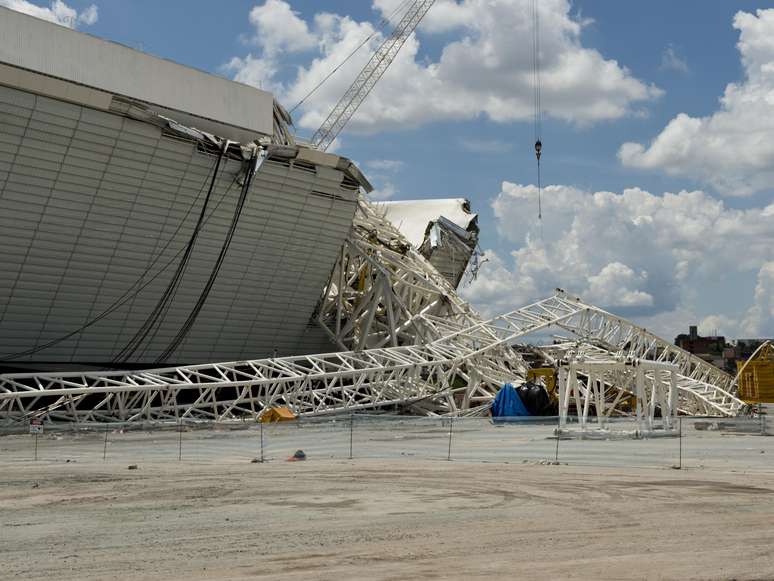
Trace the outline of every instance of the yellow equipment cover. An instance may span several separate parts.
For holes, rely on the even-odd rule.
[[[260,422],[265,423],[269,423],[294,420],[296,419],[295,414],[286,406],[272,407],[260,417]]]
[[[748,403],[774,403],[774,346],[767,344],[755,356],[747,362],[737,362],[737,369],[742,370],[738,380],[739,398]]]

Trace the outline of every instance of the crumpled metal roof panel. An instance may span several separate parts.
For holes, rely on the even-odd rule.
[[[445,218],[466,231],[477,221],[477,214],[470,212],[469,201],[463,198],[450,198],[448,199],[409,200],[374,202],[374,206],[379,209],[390,222],[417,248],[423,244],[429,223],[437,221],[441,217]]]

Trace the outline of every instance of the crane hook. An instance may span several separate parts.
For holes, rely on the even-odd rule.
[[[535,150],[537,161],[539,162],[540,160],[542,148],[542,142],[538,139],[535,143]]]

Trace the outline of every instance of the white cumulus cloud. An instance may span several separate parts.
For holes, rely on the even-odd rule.
[[[61,25],[71,28],[76,28],[79,24],[88,25],[92,25],[96,23],[98,19],[98,9],[96,5],[91,5],[80,13],[75,9],[71,7],[61,0],[54,0],[47,6],[40,6],[26,0],[0,0],[0,6],[1,6]]]
[[[605,265],[598,273],[588,277],[588,285],[587,300],[596,303],[614,306],[653,306],[653,296],[647,292],[637,289],[645,284],[647,280],[647,272],[643,271],[638,274],[628,266],[619,262],[612,262]]]
[[[255,31],[251,41],[260,46],[267,55],[272,55],[284,52],[294,52],[306,50],[315,46],[317,39],[309,30],[306,22],[298,16],[288,3],[282,0],[266,0],[264,4],[254,7],[249,14],[249,20]]]
[[[757,283],[755,290],[753,304],[747,312],[740,328],[750,337],[761,337],[766,336],[770,337],[774,335],[774,260],[763,265],[758,274]]]
[[[393,183],[384,177],[380,176],[378,179],[374,190],[368,195],[370,200],[375,201],[384,201],[393,198],[397,193],[397,189]]]
[[[689,73],[689,68],[685,59],[680,56],[673,45],[668,45],[662,53],[662,59],[660,67],[663,70],[670,70],[682,73]]]
[[[405,162],[400,160],[384,159],[379,159],[373,160],[366,161],[364,165],[369,168],[379,171],[395,172],[401,169],[405,166]]]
[[[431,9],[421,27],[421,34],[445,33],[452,39],[442,48],[436,60],[420,55],[420,40],[412,34],[389,69],[353,119],[349,129],[360,132],[414,126],[437,120],[472,119],[483,115],[497,122],[531,119],[533,112],[531,0],[441,0]],[[384,37],[370,22],[358,22],[349,17],[320,11],[309,23],[302,21],[285,0],[269,0],[252,11],[250,18],[256,29],[255,41],[263,48],[259,56],[231,60],[230,69],[236,78],[267,86],[283,86],[278,96],[289,107],[299,101],[359,45],[373,35],[364,48],[348,62],[299,109],[298,125],[309,130],[317,129]],[[582,44],[583,22],[572,16],[568,0],[543,0],[538,3],[541,15],[542,104],[548,116],[579,124],[610,120],[638,111],[639,106],[659,96],[662,91],[635,78],[625,66]],[[272,27],[299,34],[297,45],[283,36],[261,35],[262,24],[270,14]],[[392,0],[376,0],[373,7],[383,15],[391,14],[399,2]],[[309,61],[299,66],[291,53],[312,48]],[[260,80],[255,59],[271,59],[275,67],[260,65]],[[281,75],[293,70],[290,79]]]
[[[245,58],[234,57],[227,63],[222,66],[224,72],[232,74],[234,80],[246,84],[265,90],[272,92],[278,92],[284,90],[280,83],[273,81],[274,76],[277,70],[277,65],[273,60],[256,57],[249,53]]]
[[[724,335],[728,338],[739,338],[740,328],[740,321],[722,314],[714,314],[704,317],[698,324],[698,334],[705,336]]]
[[[745,77],[742,82],[727,85],[718,111],[707,117],[693,117],[686,113],[680,113],[646,146],[639,143],[624,143],[617,154],[625,166],[665,171],[669,174],[690,177],[710,186],[723,195],[744,196],[771,189],[774,182],[774,142],[771,138],[774,129],[774,9],[758,10],[755,14],[740,12],[735,15],[733,26],[740,31],[739,49]]]
[[[505,182],[492,204],[498,236],[512,249],[509,254],[486,252],[489,261],[482,266],[478,279],[462,290],[463,295],[487,314],[507,311],[552,293],[555,288],[564,288],[597,305],[633,318],[669,337],[687,325],[714,314],[726,316],[724,325],[734,318],[733,332],[744,335],[774,334],[774,303],[771,298],[774,290],[774,229],[771,225],[774,206],[741,210],[727,207],[724,202],[701,191],[655,194],[634,187],[620,192],[591,192],[568,186],[557,185],[544,188],[542,237],[537,219],[537,187]],[[758,288],[740,289],[722,313],[695,313],[696,296],[721,279],[742,274],[758,277]]]

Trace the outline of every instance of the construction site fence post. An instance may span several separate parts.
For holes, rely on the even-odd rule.
[[[559,463],[559,446],[560,436],[561,416],[558,414],[557,419],[556,435],[555,450],[555,463]]]
[[[38,432],[35,433],[34,444],[34,460],[37,461],[38,459]]]
[[[260,421],[260,462],[263,463],[265,459],[264,452],[264,428],[263,423],[264,422]]]
[[[450,417],[449,428],[449,435],[448,448],[447,461],[451,461],[451,455],[452,445],[453,433],[454,417],[452,416]]]
[[[182,461],[182,437],[183,427],[182,420],[179,420],[178,425],[178,432],[179,436],[178,441],[178,461]]]
[[[353,459],[353,444],[354,422],[354,414],[352,413],[350,414],[349,449],[349,459]]]
[[[682,448],[683,444],[682,443],[683,436],[682,419],[684,419],[680,415],[679,420],[679,457],[678,469],[682,469]]]
[[[105,431],[103,447],[103,461],[106,461],[106,456],[108,440],[109,428],[110,430],[109,424],[105,424]]]

